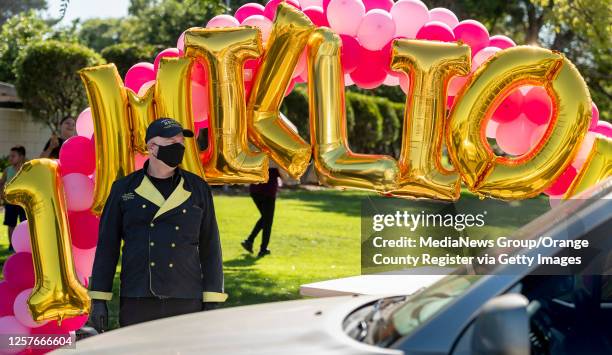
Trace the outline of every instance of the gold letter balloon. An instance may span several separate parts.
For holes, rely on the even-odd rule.
[[[85,289],[77,279],[73,263],[71,244],[63,186],[59,171],[59,165],[56,161],[48,159],[34,159],[26,163],[5,188],[6,200],[10,203],[22,206],[26,212],[29,228],[36,282],[28,303],[33,319],[39,322],[45,320],[61,320],[90,312],[90,300]]]

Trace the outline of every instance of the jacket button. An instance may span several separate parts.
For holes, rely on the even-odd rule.
[[[175,226],[175,230],[179,230],[179,226]]]
[[[154,227],[154,223],[150,223],[150,227]]]
[[[172,262],[171,264],[170,262],[169,267],[172,268],[173,266]]]
[[[171,243],[171,247],[173,248],[177,245],[175,243]]]
[[[154,242],[150,242],[150,246],[154,246]]]
[[[143,203],[142,208],[146,208],[147,207],[145,203],[144,205]]]
[[[150,264],[151,266],[155,266],[155,262],[151,262]]]
[[[183,209],[182,212],[183,213],[185,214],[187,211],[186,209]]]

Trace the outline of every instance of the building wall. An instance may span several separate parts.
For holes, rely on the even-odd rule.
[[[37,158],[41,152],[51,133],[50,129],[44,124],[36,122],[22,109],[0,108],[0,157],[8,155],[12,146],[19,145],[23,145],[26,149],[28,159]]]

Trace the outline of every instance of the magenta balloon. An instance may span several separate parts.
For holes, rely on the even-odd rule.
[[[400,0],[394,4],[390,11],[391,14],[396,25],[396,36],[403,36],[407,38],[414,39],[419,29],[430,20],[427,6],[418,0]]]
[[[393,37],[395,33],[395,23],[392,17],[387,11],[379,9],[374,9],[369,11],[368,11],[362,20],[358,30],[357,38],[363,47],[369,50],[374,51],[382,49]]]
[[[605,136],[609,138],[612,138],[612,125],[608,122],[604,121],[600,121],[595,128],[594,127],[591,131]]]
[[[455,40],[451,27],[444,23],[439,21],[430,21],[423,26],[417,33],[416,38],[423,40],[431,40],[447,42],[451,42]]]
[[[550,119],[552,111],[552,101],[544,88],[539,86],[534,86],[524,95],[523,111],[529,120],[538,125],[546,124]]]
[[[356,36],[358,31],[361,20],[365,14],[365,7],[361,0],[331,0],[327,8],[327,18],[331,28],[338,34],[344,34]]]
[[[599,119],[599,111],[597,106],[593,101],[592,103],[592,116],[589,129],[591,130],[595,128],[597,126]]]
[[[520,90],[514,90],[509,96],[505,98],[497,108],[494,113],[491,119],[499,123],[507,123],[516,119],[520,115],[523,110],[523,95]]]
[[[14,248],[15,252],[23,252],[30,253],[32,252],[31,248],[31,244],[28,226],[28,221],[26,220],[19,223],[15,228],[13,232],[11,240],[12,240],[12,244]]]
[[[528,152],[531,148],[531,137],[534,131],[537,126],[525,117],[525,115],[521,115],[516,119],[506,123],[500,123],[496,132],[496,140],[499,147],[508,154],[516,156],[522,155]]]
[[[363,0],[366,12],[367,12],[374,9],[380,9],[384,10],[388,12],[390,11],[393,5],[393,1],[391,0]]]
[[[455,27],[459,22],[457,16],[453,12],[448,9],[444,8],[434,8],[429,11],[429,15],[430,21],[439,21],[444,23],[448,25],[451,29]]]
[[[76,130],[78,135],[86,137],[89,137],[94,134],[94,129],[92,116],[90,107],[88,107],[79,114],[76,121]]]
[[[32,255],[31,253],[20,252],[12,255],[7,259],[3,267],[3,273],[4,279],[8,282],[15,288],[21,291],[25,289],[34,287],[35,278]]]
[[[329,24],[326,16],[322,8],[318,6],[312,6],[306,8],[302,10],[304,14],[306,14],[315,25],[319,27],[329,27]]]
[[[93,201],[93,193],[94,185],[92,180],[86,175],[78,173],[69,173],[71,174],[64,175],[62,179],[63,181],[66,203],[68,211],[82,211],[87,210],[90,208]]]
[[[77,212],[70,212],[68,213],[71,238],[73,245],[81,249],[87,249],[95,247],[97,244],[98,238],[99,218],[91,213],[90,211],[79,211]]]
[[[477,21],[473,20],[465,20],[460,22],[453,28],[453,32],[456,40],[460,40],[471,47],[473,56],[480,50],[485,47],[489,44],[489,34],[487,30],[484,25]]]
[[[510,48],[516,46],[515,42],[513,40],[506,36],[502,35],[497,35],[490,37],[488,45],[504,49]]]
[[[387,75],[386,66],[388,66],[390,59],[381,51],[370,51],[364,48],[361,48],[358,67],[350,74],[351,79],[358,87],[365,89],[371,89],[380,86],[384,81]]]
[[[207,81],[207,74],[206,67],[199,61],[195,61],[193,64],[191,72],[191,80],[196,82],[201,85],[206,85]]]
[[[234,14],[234,17],[240,22],[241,22],[248,17],[252,15],[263,15],[264,13],[264,9],[265,9],[263,5],[256,3],[248,3],[238,8]]]
[[[349,35],[340,35],[341,40],[342,39],[341,58],[344,73],[346,74],[350,73],[356,69],[359,63],[359,57],[361,52],[361,48],[359,42],[353,37]]]
[[[182,55],[182,51],[177,48],[167,48],[160,52],[156,57],[154,61],[154,71],[157,72],[161,58],[166,57],[179,57]]]
[[[544,189],[544,193],[551,196],[556,196],[564,194],[568,189],[572,182],[577,175],[577,169],[570,164],[567,169],[556,179],[550,187],[545,190]]]
[[[282,2],[284,2],[297,8],[297,9],[301,9],[300,8],[299,2],[298,2],[294,0],[271,0],[265,5],[263,15],[269,19],[274,20],[275,15],[278,5]]]
[[[191,82],[192,96],[192,108],[193,118],[194,122],[204,121],[208,116],[209,104],[208,87],[197,83],[198,82]]]
[[[124,83],[125,87],[132,89],[136,93],[144,83],[151,80],[155,80],[155,73],[154,64],[146,62],[142,62],[134,65],[128,70],[125,76]]]
[[[8,316],[12,316],[14,314],[13,307],[14,301],[18,294],[19,294],[20,290],[11,285],[8,281],[0,281],[0,317]]]
[[[95,170],[95,148],[90,139],[82,136],[73,136],[62,144],[59,155],[60,165],[60,170],[62,175],[77,173],[89,175]]]
[[[329,4],[331,0],[323,0],[322,3],[322,7],[327,14],[327,11]]]

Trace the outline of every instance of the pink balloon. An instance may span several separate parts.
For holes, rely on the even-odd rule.
[[[499,47],[497,48],[505,49],[510,48],[516,46],[516,44],[513,40],[506,36],[502,35],[496,35],[489,38],[489,42],[488,46]]]
[[[240,26],[240,22],[233,16],[225,14],[221,14],[214,17],[206,23],[206,28],[217,28],[232,27],[236,27]]]
[[[5,316],[0,318],[0,334],[11,335],[28,335],[31,333],[30,328],[25,326],[20,322],[13,316]],[[7,351],[4,348],[3,351]]]
[[[553,183],[550,187],[543,191],[545,194],[553,196],[563,195],[566,192],[577,175],[577,169],[571,165],[553,182]]]
[[[350,73],[356,69],[359,63],[359,59],[361,48],[359,42],[353,37],[349,35],[339,35],[342,40],[341,55],[341,61],[343,68],[344,73],[346,74]]]
[[[365,14],[365,6],[361,0],[331,0],[327,8],[327,18],[331,28],[338,34],[344,34],[354,36],[356,36],[358,31],[361,20]]]
[[[78,135],[86,137],[91,137],[94,133],[94,128],[92,116],[90,107],[88,107],[79,114],[76,121],[76,130]]]
[[[192,96],[192,109],[194,122],[198,122],[207,119],[208,115],[209,103],[208,88],[195,82],[191,82]]]
[[[31,244],[29,232],[28,221],[26,220],[19,223],[15,228],[13,232],[11,240],[12,240],[12,244],[16,252],[23,252],[30,253],[32,252],[31,248]]]
[[[238,8],[234,14],[235,19],[241,22],[248,17],[254,15],[263,15],[264,13],[264,6],[260,4],[256,3],[248,3]]]
[[[289,84],[289,85],[286,90],[284,95],[285,97],[289,95],[294,88],[296,83],[296,80],[294,79],[292,79]]]
[[[27,301],[32,291],[31,287],[20,292],[15,299],[13,307],[14,315],[17,320],[25,326],[31,328],[36,328],[44,325],[50,321],[43,321],[39,323],[33,320],[32,316],[29,310],[29,305],[28,307]]]
[[[69,212],[68,216],[72,243],[75,246],[82,249],[87,249],[95,247],[97,244],[98,238],[99,218],[89,211],[80,211],[76,212]]]
[[[77,173],[88,175],[92,174],[95,169],[96,160],[95,155],[95,149],[94,145],[90,139],[82,136],[73,136],[64,142],[61,147],[59,155],[60,165],[60,170],[62,175]]]
[[[136,170],[141,169],[143,168],[144,164],[148,159],[148,155],[145,154],[145,155],[138,153],[136,153],[135,156],[135,168]]]
[[[541,141],[545,134],[548,128],[548,124],[543,124],[536,127],[533,132],[530,139],[530,144],[532,148],[538,145],[539,142]]]
[[[496,140],[499,147],[508,154],[516,156],[522,155],[528,152],[531,147],[531,136],[534,130],[537,126],[527,119],[523,113],[518,118],[510,122],[504,123],[500,123],[496,132]]]
[[[82,211],[87,210],[92,206],[93,198],[94,182],[86,175],[78,173],[70,173],[62,177],[67,207],[68,211]]]
[[[594,129],[597,125],[599,120],[599,112],[598,108],[594,102],[592,102],[592,116],[589,129],[590,130]]]
[[[20,291],[25,289],[34,287],[35,277],[33,263],[32,254],[23,252],[19,252],[10,256],[6,261],[3,267],[3,275],[5,280],[11,284],[12,286]]]
[[[182,51],[184,51],[184,42],[185,32],[187,31],[183,31],[177,40],[176,48]]]
[[[125,76],[124,82],[124,86],[130,88],[136,93],[144,83],[151,80],[155,80],[155,73],[154,64],[146,62],[142,62],[134,65],[128,70]]]
[[[301,54],[299,58],[293,73],[292,78],[294,78],[299,77],[306,69],[307,71],[307,54],[306,49],[304,49]]]
[[[387,12],[389,12],[394,4],[392,0],[363,0],[366,12],[367,12],[374,9],[381,9]]]
[[[167,48],[162,51],[158,53],[154,61],[154,71],[157,72],[159,67],[160,59],[166,57],[170,58],[175,57],[179,57],[183,54],[181,49],[175,48]],[[142,84],[141,87],[143,86]]]
[[[497,108],[493,114],[492,119],[499,123],[506,123],[510,122],[514,120],[520,115],[523,110],[522,108],[523,104],[523,95],[520,90],[514,90],[509,96],[505,98]]]
[[[390,86],[397,86],[401,83],[400,82],[399,76],[395,76],[390,74],[387,74],[387,75],[384,81],[383,80],[383,85]]]
[[[429,13],[427,6],[418,0],[400,0],[394,4],[390,11],[393,19],[396,25],[396,29],[395,36],[403,36],[407,38],[414,39],[419,29],[430,20]]]
[[[83,277],[89,278],[92,272],[93,262],[94,261],[96,248],[82,249],[72,246],[73,258],[76,271]]]
[[[321,0],[300,0],[299,2],[302,9],[304,9],[308,7],[317,6],[322,8],[323,10],[323,1]]]
[[[573,161],[572,160],[572,164],[577,170],[581,170],[580,169],[590,154],[596,138],[597,138],[597,132],[587,132]]]
[[[499,125],[499,123],[493,120],[488,120],[487,125],[485,130],[485,134],[487,138],[495,138],[496,132]]]
[[[395,23],[389,13],[384,10],[378,9],[374,9],[369,11],[368,11],[362,20],[358,30],[357,38],[362,46],[369,50],[374,51],[382,49],[393,37],[395,33]]]
[[[149,89],[150,88],[155,85],[156,81],[155,80],[144,83],[138,91],[138,95],[142,97],[143,96],[144,96]]]
[[[455,40],[451,27],[444,23],[439,21],[428,21],[417,33],[416,38],[423,40],[431,40],[447,42],[451,42]]]
[[[14,315],[13,307],[14,301],[20,291],[16,288],[12,286],[9,282],[5,281],[0,281],[0,317],[9,316]]]
[[[479,67],[487,61],[496,53],[500,51],[502,49],[495,47],[486,47],[484,48],[483,48],[474,55],[472,62],[472,66],[471,71],[473,72]]]
[[[277,8],[281,2],[284,2],[297,8],[297,9],[301,9],[300,8],[299,2],[298,2],[294,0],[271,0],[265,5],[263,15],[269,19],[273,21],[277,10]]]
[[[447,95],[450,96],[456,96],[458,93],[464,86],[467,82],[468,79],[467,76],[455,76],[453,77],[452,77],[448,85]]]
[[[458,23],[453,29],[454,34],[456,40],[460,40],[471,47],[473,55],[489,44],[489,35],[488,31],[485,26],[481,23],[477,21],[473,20],[465,20]]]
[[[262,41],[266,42],[270,35],[272,28],[272,22],[266,17],[262,15],[253,15],[246,18],[241,24],[244,25],[248,25],[257,27],[261,30],[262,36]]]
[[[308,16],[313,23],[314,24],[318,27],[329,27],[329,23],[325,14],[322,8],[323,7],[316,6],[312,6],[306,8],[302,10],[304,14]]]
[[[544,88],[539,86],[533,86],[524,97],[523,111],[529,120],[538,125],[547,123],[550,119],[552,111],[552,101]]]
[[[609,138],[612,138],[612,125],[608,122],[604,121],[600,121],[591,131],[605,136]]]
[[[445,8],[434,8],[429,11],[429,15],[430,21],[439,21],[444,23],[448,25],[451,29],[455,27],[459,22],[457,16],[451,11]]]
[[[405,74],[401,74],[399,77],[400,83],[400,87],[405,94],[408,94],[410,90],[410,81],[409,76]]]

